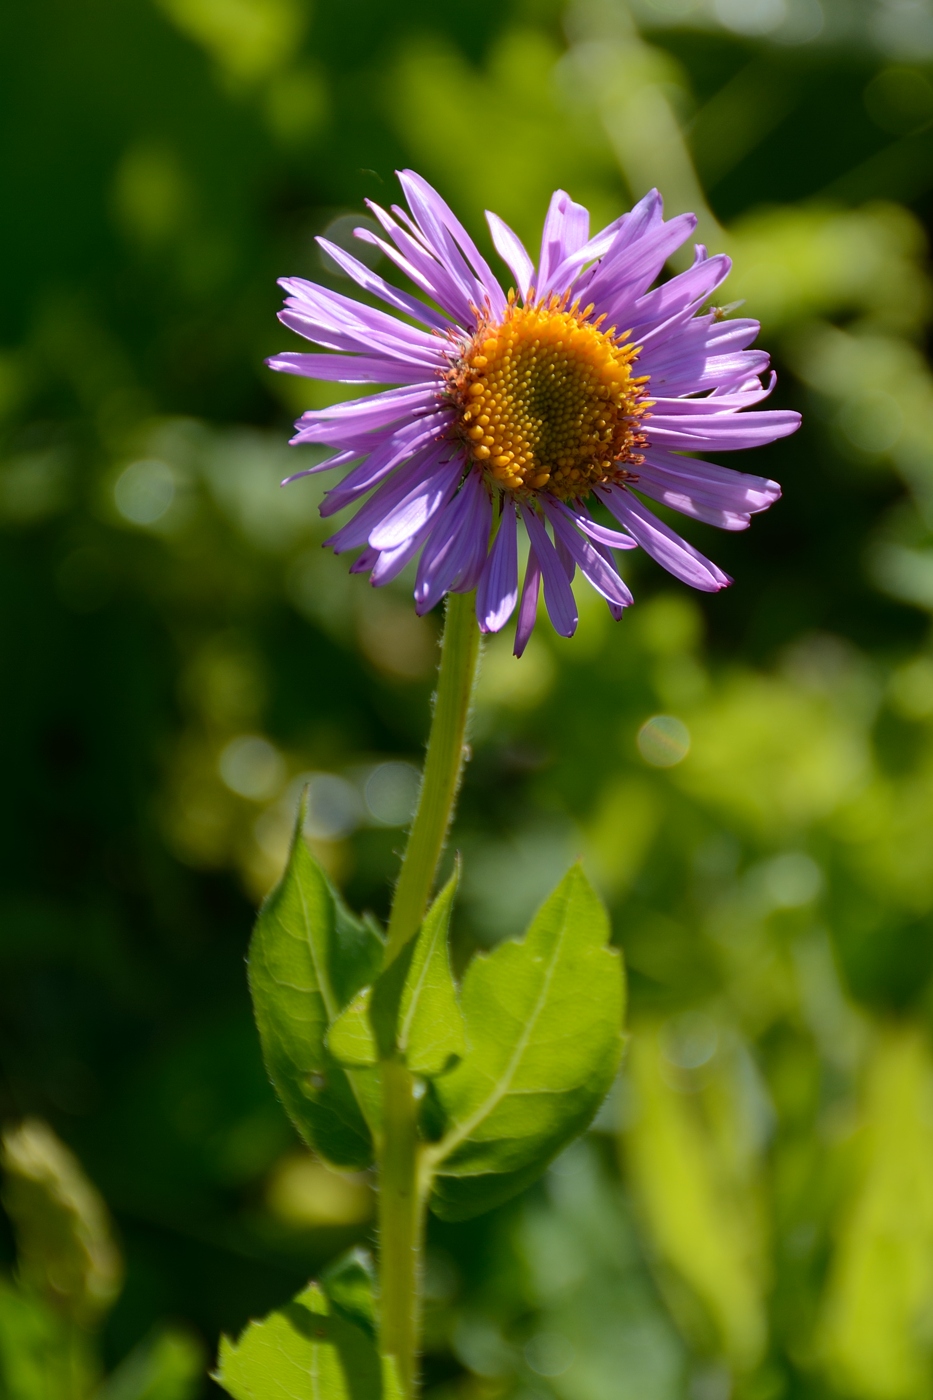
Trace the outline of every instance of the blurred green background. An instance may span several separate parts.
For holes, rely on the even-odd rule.
[[[542,624],[520,664],[506,635],[488,645],[456,841],[466,861],[457,955],[515,933],[578,852],[606,898],[630,968],[632,1039],[623,1078],[591,1133],[520,1200],[469,1226],[430,1227],[426,1377],[431,1394],[482,1400],[773,1400],[786,1395],[922,1400],[933,1388],[933,379],[925,351],[933,309],[925,227],[933,217],[933,3],[914,0],[502,0],[443,6],[410,0],[32,0],[0,12],[0,647],[3,663],[0,925],[0,1118],[7,1126],[0,1262],[0,1395],[10,1400],[180,1400],[217,1391],[202,1375],[219,1335],[284,1301],[337,1250],[372,1239],[371,1184],[331,1173],[300,1148],[264,1079],[242,964],[255,904],[279,874],[299,789],[311,779],[309,841],[356,906],[384,914],[426,734],[439,617],[415,618],[408,579],[377,593],[322,550],[315,478],[281,492],[277,481],[314,458],[285,444],[293,416],[341,391],[267,373],[261,359],[293,339],[276,324],[277,275],[299,274],[351,289],[319,260],[314,234],[347,242],[368,198],[396,200],[393,169],[410,163],[435,183],[481,238],[486,206],[534,241],[552,188],[562,185],[606,221],[657,183],[671,213],[697,209],[704,240],[736,259],[725,299],[744,298],[781,370],[776,400],[804,411],[801,434],[736,463],[782,481],[785,498],[745,536],[686,529],[737,581],[722,597],[691,595],[644,558],[625,556],[638,604],[619,626],[582,585],[580,634],[564,643]]]

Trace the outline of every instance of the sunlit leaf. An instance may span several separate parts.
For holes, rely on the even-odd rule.
[[[338,1314],[318,1285],[311,1283],[295,1300],[258,1322],[251,1322],[236,1342],[222,1337],[215,1379],[237,1400],[380,1400],[382,1389],[379,1360],[373,1343],[366,1334]]]
[[[340,1064],[347,1067],[369,1067],[376,1064],[379,1057],[376,1039],[369,1016],[373,992],[373,988],[369,986],[363,988],[355,995],[330,1027],[326,1037],[327,1047]]]
[[[458,869],[440,893],[426,916],[418,935],[402,952],[376,984],[370,1015],[382,1054],[401,1053],[412,1071],[427,1076],[442,1074],[465,1049],[464,1025],[451,972],[447,939],[451,912],[460,873]]]
[[[299,816],[286,873],[261,908],[250,947],[249,980],[267,1068],[286,1109],[301,1136],[324,1157],[339,1167],[363,1168],[372,1160],[371,1137],[359,1100],[366,1100],[365,1085],[353,1085],[326,1045],[326,1031],[355,993],[376,974],[382,955],[382,944],[372,926],[348,913],[327,878],[311,854],[301,834],[303,811]]]
[[[477,957],[467,970],[462,986],[462,1004],[469,1049],[460,1063],[434,1086],[446,1123],[445,1134],[428,1155],[437,1172],[431,1207],[445,1219],[469,1218],[508,1198],[535,1178],[554,1155],[588,1125],[612,1083],[621,1054],[624,980],[620,956],[608,947],[609,925],[604,907],[577,864],[539,910],[523,940],[505,942],[489,955]]]
[[[447,938],[451,911],[458,881],[456,872],[432,905],[416,938],[411,941],[371,988],[362,989],[339,1016],[328,1033],[327,1044],[334,1056],[345,1066],[371,1066],[379,1059],[401,1053],[412,1072],[429,1077],[444,1073],[465,1049],[464,1024],[450,967]]]

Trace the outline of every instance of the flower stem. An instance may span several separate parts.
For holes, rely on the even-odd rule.
[[[472,594],[448,596],[437,693],[420,797],[394,897],[384,959],[388,966],[417,932],[424,917],[453,810],[464,761],[464,740],[479,656],[479,635]],[[379,1155],[380,1295],[380,1342],[382,1353],[396,1358],[403,1394],[411,1400],[417,1389],[417,1355],[419,1342],[421,1261],[427,1188],[421,1174],[415,1077],[399,1059],[382,1062],[382,1124]]]
[[[380,1342],[382,1354],[395,1357],[403,1395],[411,1398],[416,1393],[420,1314],[421,1259],[425,1201],[419,1185],[417,1115],[413,1076],[404,1064],[395,1060],[382,1063],[383,1128],[379,1183],[380,1260]]]
[[[394,896],[388,930],[385,960],[389,964],[419,929],[424,916],[452,814],[464,760],[464,740],[479,656],[479,630],[475,619],[474,594],[448,594],[438,686],[422,786],[417,809]]]

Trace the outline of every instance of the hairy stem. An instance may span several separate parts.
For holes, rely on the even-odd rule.
[[[382,1127],[379,1135],[380,1339],[382,1352],[395,1358],[404,1395],[411,1400],[417,1389],[417,1358],[419,1343],[421,1259],[428,1183],[421,1169],[415,1079],[405,1065],[395,1059],[382,1062]],[[420,928],[434,884],[436,871],[451,819],[464,761],[464,742],[479,654],[479,632],[475,618],[473,594],[448,596],[438,684],[421,794],[396,889],[389,924],[385,960],[388,966]]]
[[[400,1061],[382,1063],[384,1126],[379,1185],[380,1259],[380,1339],[382,1353],[395,1358],[404,1396],[414,1396],[417,1385],[417,1355],[419,1347],[421,1259],[425,1204],[419,1184],[417,1114],[413,1075]]]
[[[464,740],[479,655],[479,632],[474,613],[474,594],[448,594],[444,636],[434,713],[419,801],[395,893],[387,936],[386,963],[390,963],[418,930],[425,913],[450,821],[464,761]]]

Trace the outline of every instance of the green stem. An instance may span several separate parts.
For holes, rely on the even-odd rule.
[[[464,740],[479,655],[479,630],[475,619],[474,594],[449,594],[435,707],[419,801],[396,889],[389,923],[385,960],[388,965],[418,930],[424,917],[452,813],[464,761]]]
[[[437,693],[420,797],[394,896],[384,960],[388,966],[417,932],[424,917],[453,810],[465,757],[464,742],[479,654],[479,632],[475,617],[473,594],[448,596]],[[382,1062],[382,1125],[379,1156],[380,1292],[380,1341],[382,1352],[395,1358],[404,1395],[413,1398],[417,1389],[417,1358],[420,1321],[420,1279],[427,1187],[421,1168],[415,1079],[405,1065],[395,1059]]]
[[[395,1357],[404,1396],[414,1396],[417,1385],[417,1358],[420,1321],[421,1254],[424,1225],[425,1201],[419,1187],[417,1113],[413,1075],[399,1060],[382,1063],[384,1127],[379,1180],[380,1265],[380,1338],[382,1354]]]

